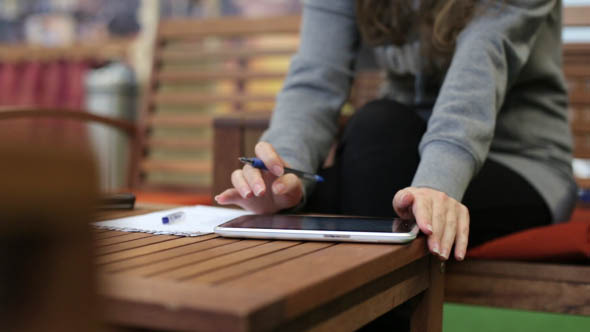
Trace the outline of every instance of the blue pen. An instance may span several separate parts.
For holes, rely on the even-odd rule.
[[[284,173],[291,173],[296,175],[301,178],[317,182],[324,182],[324,178],[318,175],[298,170],[292,169],[284,166]],[[263,161],[257,158],[252,158],[240,157],[239,160],[243,163],[248,164],[255,168],[263,170],[268,170],[266,166]]]
[[[173,222],[178,221],[183,219],[185,214],[184,213],[183,211],[179,211],[171,214],[165,215],[167,216],[162,217],[162,223],[165,224],[169,224]]]

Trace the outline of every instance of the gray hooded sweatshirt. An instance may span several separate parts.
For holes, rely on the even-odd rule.
[[[458,37],[455,51],[450,64],[441,69],[442,75],[428,75],[422,65],[419,41],[410,39],[402,46],[383,46],[375,49],[378,61],[387,72],[387,81],[380,95],[408,105],[434,105],[427,116],[428,126],[419,146],[421,159],[411,186],[437,189],[460,201],[468,185],[487,158],[505,165],[525,178],[542,195],[550,209],[555,222],[568,220],[576,199],[576,186],[572,173],[572,140],[568,123],[567,96],[561,65],[561,0],[491,0],[477,2],[477,13]],[[359,48],[360,38],[355,19],[354,0],[306,0],[304,5],[300,48],[292,60],[288,75],[278,96],[270,126],[261,139],[272,144],[283,158],[294,167],[310,172],[316,172],[325,158],[337,132],[340,111],[347,98],[354,75],[353,66]],[[305,183],[305,193],[313,189],[311,183]]]

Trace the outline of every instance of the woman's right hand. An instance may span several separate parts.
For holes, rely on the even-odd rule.
[[[233,187],[226,190],[215,197],[216,202],[221,205],[235,204],[245,209],[258,214],[267,214],[274,213],[280,210],[293,207],[300,203],[303,197],[303,185],[300,179],[293,174],[284,174],[284,167],[288,166],[276,152],[270,143],[264,142],[259,142],[255,148],[255,153],[258,158],[262,160],[267,167],[269,171],[262,171],[246,164],[242,169],[235,170],[231,175],[231,179]]]

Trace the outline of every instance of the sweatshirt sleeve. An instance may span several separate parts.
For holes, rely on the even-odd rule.
[[[292,59],[287,77],[281,91],[278,95],[270,126],[260,139],[272,144],[279,154],[294,168],[315,173],[325,158],[333,141],[338,128],[338,118],[342,107],[348,96],[353,74],[352,68],[358,47],[358,36],[354,13],[354,1],[340,0],[309,0],[304,2],[299,50]],[[312,183],[305,183],[305,192],[311,191]]]
[[[421,160],[411,185],[417,187],[427,187],[439,190],[460,201],[470,181],[481,167],[487,157],[494,134],[497,115],[502,105],[507,92],[518,76],[520,71],[526,64],[540,27],[549,17],[555,6],[560,6],[559,0],[507,0],[505,1],[480,1],[473,19],[459,35],[454,55],[444,80],[428,124],[428,128],[420,143]]]

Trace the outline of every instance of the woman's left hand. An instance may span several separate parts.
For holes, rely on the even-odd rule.
[[[428,188],[422,188],[408,187],[397,192],[393,200],[393,208],[401,219],[415,219],[421,231],[428,236],[428,244],[430,251],[436,254],[440,257],[445,260],[449,257],[454,242],[455,246],[455,257],[458,261],[464,259],[467,247],[469,230],[469,214],[468,210],[464,205],[440,191]]]

